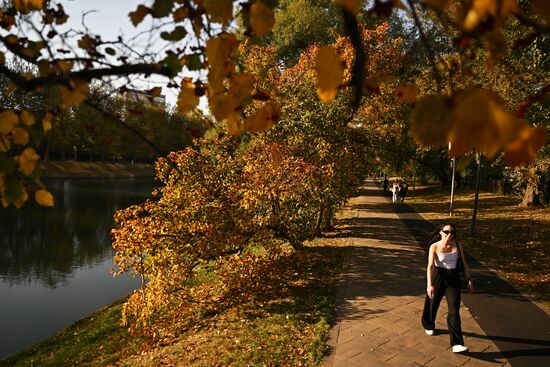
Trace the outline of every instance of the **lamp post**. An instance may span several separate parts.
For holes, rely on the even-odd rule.
[[[454,194],[455,179],[456,163],[456,158],[452,156],[452,175],[451,188],[450,201],[449,216],[452,217],[453,208]],[[451,150],[451,142],[449,142],[449,153]]]

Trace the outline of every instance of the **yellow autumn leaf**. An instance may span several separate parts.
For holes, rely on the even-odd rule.
[[[74,65],[74,63],[70,61],[61,60],[57,60],[55,63],[57,70],[62,73],[67,73],[71,71]]]
[[[44,117],[42,121],[42,126],[44,134],[45,133],[49,131],[52,127],[52,125],[51,121],[53,117],[53,115],[49,112],[47,112]]]
[[[255,133],[268,130],[279,120],[280,114],[280,110],[278,106],[275,102],[268,102],[252,115],[247,118],[244,125],[245,130],[251,133]]]
[[[541,127],[533,128],[526,126],[520,131],[517,139],[506,146],[504,153],[504,159],[507,166],[518,166],[523,164],[527,164],[535,160],[538,150],[545,144],[547,132],[545,128]]]
[[[429,95],[417,102],[411,115],[411,126],[409,133],[421,147],[432,146],[442,146],[448,144],[448,136],[450,128],[449,120],[449,116],[451,112],[448,99],[444,96],[440,95]]]
[[[485,153],[488,157],[492,157],[505,146],[515,139],[519,131],[525,123],[505,109],[504,103],[494,91],[470,89],[462,92],[456,99],[451,118],[452,122],[452,129],[449,138],[452,144],[450,152],[452,156],[460,156],[471,150],[479,150]]]
[[[233,16],[233,0],[204,0],[203,5],[207,13],[212,21],[217,23],[228,24]]]
[[[95,42],[88,34],[85,35],[77,41],[77,46],[85,50],[93,48],[95,44]]]
[[[235,112],[233,113],[232,113],[226,118],[225,123],[227,127],[228,132],[233,136],[237,136],[240,135],[244,128],[239,115],[239,114]]]
[[[237,102],[241,104],[247,99],[251,96],[252,92],[254,89],[254,78],[247,74],[233,74],[231,77],[231,87],[229,91],[234,97]]]
[[[143,5],[139,5],[135,11],[129,13],[129,16],[133,25],[136,27],[142,22],[146,15],[150,13],[151,11],[152,10]]]
[[[320,99],[326,103],[333,101],[343,80],[344,74],[344,67],[335,48],[329,46],[325,46],[319,50],[316,60],[317,84],[317,93]]]
[[[265,35],[270,33],[275,23],[275,18],[274,13],[272,9],[261,2],[257,1],[250,7],[249,19],[250,25],[252,32],[256,35]]]
[[[13,0],[13,5],[17,10],[25,13],[34,10],[39,10],[43,8],[44,4],[44,0]]]
[[[232,113],[233,113],[238,105],[235,100],[234,97],[225,93],[217,93],[209,96],[209,106],[212,113],[217,121],[221,121],[228,117]]]
[[[463,21],[463,27],[466,31],[470,32],[474,30],[481,22],[485,21],[488,17],[497,15],[497,7],[498,5],[496,0],[473,0],[470,7],[467,12],[465,17]]]
[[[52,194],[46,190],[44,189],[40,189],[35,192],[35,199],[38,204],[45,207],[53,207],[54,205],[54,199]]]
[[[70,86],[60,86],[61,95],[62,101],[65,105],[69,106],[78,104],[82,102],[87,98],[89,91],[89,86],[88,82],[81,80],[73,80],[69,82]]]
[[[239,42],[233,34],[223,33],[216,37],[209,39],[206,45],[205,51],[208,61],[210,67],[209,78],[219,79],[224,77],[234,70],[236,65],[236,58]]]
[[[181,88],[180,92],[178,96],[177,109],[180,114],[185,114],[193,110],[199,103],[199,97],[195,93],[195,85],[190,78],[183,78],[181,84]]]
[[[29,134],[27,130],[23,128],[15,128],[12,133],[13,142],[16,144],[21,145],[25,145],[28,143],[29,139]]]
[[[24,174],[28,176],[34,171],[36,163],[40,158],[33,148],[26,148],[21,154],[18,158],[18,161],[20,169]]]
[[[502,0],[500,10],[500,14],[504,17],[506,17],[519,11],[518,2],[518,0]]]
[[[35,122],[35,117],[29,112],[25,110],[23,110],[20,115],[20,118],[23,123],[27,126],[32,126]]]
[[[11,110],[7,110],[0,112],[0,133],[4,134],[8,134],[9,133],[14,129],[16,124],[19,122],[19,118],[17,114]]]
[[[187,8],[183,6],[175,10],[172,14],[172,16],[174,20],[174,22],[182,22],[188,16],[189,12],[188,8]]]
[[[363,1],[361,0],[335,0],[334,3],[339,6],[345,9],[350,13],[354,15],[356,15],[361,9]]]

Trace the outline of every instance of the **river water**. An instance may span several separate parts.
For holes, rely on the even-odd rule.
[[[103,306],[123,297],[139,286],[139,279],[128,276],[113,278],[108,269],[114,268],[113,259],[114,251],[111,246],[109,233],[113,225],[112,217],[114,212],[130,205],[143,202],[150,194],[155,185],[154,180],[136,179],[51,180],[46,186],[55,196],[56,208],[42,208],[33,203],[19,210],[11,208],[0,210],[0,359],[22,350],[47,337]]]

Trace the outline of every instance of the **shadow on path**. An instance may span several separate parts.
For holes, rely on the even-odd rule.
[[[470,335],[474,338],[488,338],[494,342],[513,367],[541,367],[550,366],[550,316],[535,304],[531,302],[509,283],[501,278],[494,272],[469,255],[466,256],[472,269],[476,290],[475,294],[464,293],[462,298],[464,303],[470,310],[487,336]],[[402,221],[422,247],[427,250],[428,239],[435,229],[433,225],[425,220],[405,203],[390,204],[399,216],[406,216]],[[469,356],[476,357],[475,353],[468,353]]]

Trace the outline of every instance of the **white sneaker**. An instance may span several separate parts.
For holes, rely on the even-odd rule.
[[[461,345],[455,345],[453,346],[452,347],[452,352],[455,353],[459,353],[467,351],[469,349],[465,346]]]
[[[434,330],[430,330],[426,329],[425,330],[426,335],[431,336],[435,335],[434,334]]]

